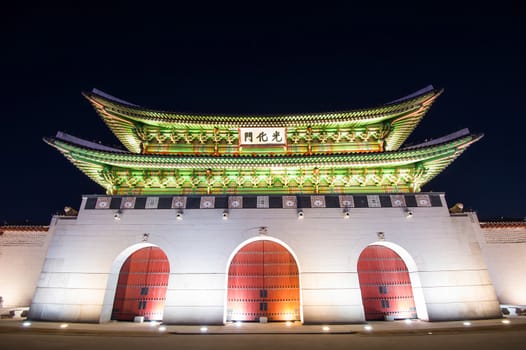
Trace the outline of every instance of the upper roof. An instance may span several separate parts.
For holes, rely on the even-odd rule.
[[[171,112],[142,107],[117,98],[96,89],[82,94],[88,99],[105,122],[130,152],[141,153],[141,140],[137,133],[137,126],[144,125],[166,128],[189,128],[204,129],[208,128],[235,129],[246,127],[286,127],[293,128],[310,127],[314,128],[335,127],[359,127],[381,123],[389,123],[389,129],[384,138],[386,151],[395,150],[399,148],[418,124],[436,98],[442,93],[443,89],[436,89],[430,85],[404,97],[379,106],[338,112],[286,114],[250,115],[224,114],[198,114]]]

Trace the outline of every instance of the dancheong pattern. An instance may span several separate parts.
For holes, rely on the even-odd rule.
[[[280,196],[274,195],[215,196],[147,196],[131,197],[109,196],[87,196],[84,209],[217,209],[258,209],[281,208],[287,209],[308,208],[383,208],[398,207],[402,208],[411,207],[443,207],[439,192],[422,194],[387,195],[298,195]]]

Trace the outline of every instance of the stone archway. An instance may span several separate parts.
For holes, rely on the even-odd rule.
[[[381,245],[374,244],[367,247],[362,251],[358,260],[358,274],[366,320],[401,319],[409,319],[417,317],[417,313],[409,271],[407,266],[403,259],[391,248]]]
[[[142,316],[146,320],[162,320],[170,270],[169,262],[165,253],[159,247],[149,246],[135,251],[128,257],[122,266],[119,273],[112,311],[111,320],[131,321],[137,316]]]
[[[248,243],[241,247],[231,260],[228,271],[227,311],[226,321],[258,321],[264,317],[269,321],[293,321],[301,319],[300,310],[300,298],[299,269],[294,257],[285,246],[272,240],[260,239]]]

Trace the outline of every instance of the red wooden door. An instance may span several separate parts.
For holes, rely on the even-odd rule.
[[[164,306],[169,275],[169,262],[165,254],[160,248],[154,247],[147,247],[139,250],[130,255],[121,268],[117,286],[112,315],[113,320],[131,321],[136,316],[144,316],[144,320],[162,320]]]
[[[406,265],[399,255],[391,249],[380,245],[373,245],[364,249],[360,255],[358,263],[358,274],[366,320],[383,320],[387,316],[396,319],[417,318],[416,311],[410,279],[408,270]]]
[[[259,240],[246,245],[234,256],[229,268],[228,287],[227,320],[232,321],[258,321],[260,317],[266,317],[270,321],[300,320],[300,312],[299,272],[295,259],[286,248],[279,244],[268,240]]]

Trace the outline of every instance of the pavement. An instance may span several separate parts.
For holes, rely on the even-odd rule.
[[[214,334],[350,334],[358,334],[376,336],[384,335],[431,334],[464,333],[468,332],[517,330],[526,332],[526,316],[495,319],[436,322],[429,322],[418,320],[404,321],[374,321],[361,324],[326,324],[306,325],[299,322],[287,323],[283,322],[261,323],[228,323],[224,325],[167,325],[157,322],[145,322],[141,323],[112,321],[107,323],[98,324],[92,323],[73,323],[33,321],[18,317],[0,320],[0,334],[21,332],[41,334],[68,334],[132,336],[159,336],[171,334],[199,335]]]

